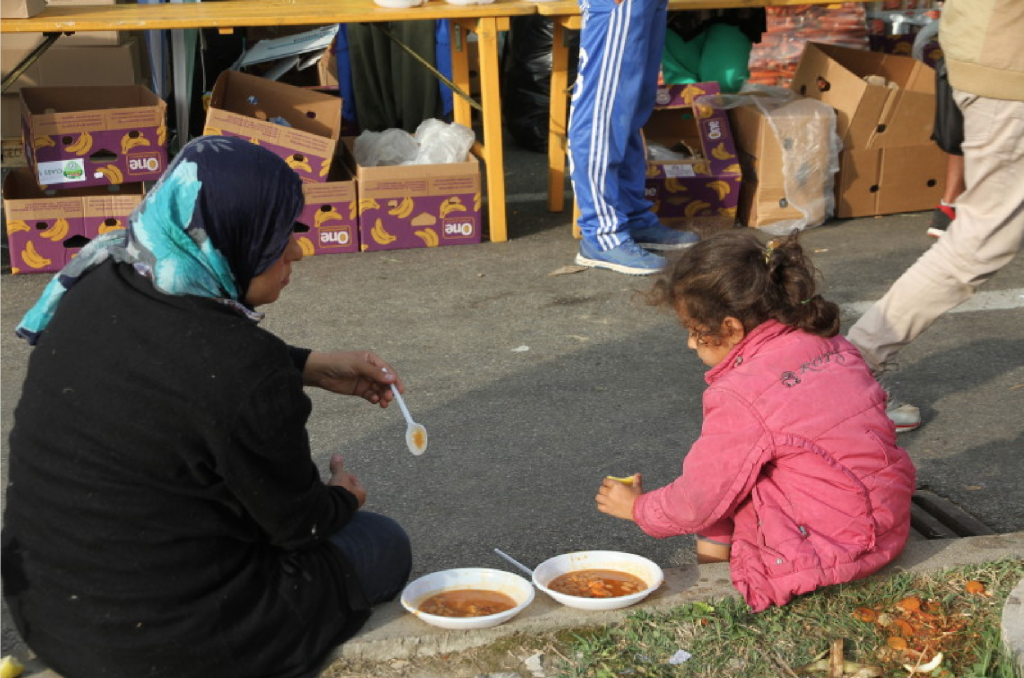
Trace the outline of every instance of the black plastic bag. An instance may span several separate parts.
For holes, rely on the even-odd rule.
[[[511,18],[505,77],[503,88],[504,114],[507,128],[516,144],[531,151],[546,152],[548,143],[550,95],[550,81],[552,69],[552,51],[554,28],[552,20],[538,14]],[[569,85],[573,83],[576,77],[579,45],[579,30],[566,30],[565,34],[569,52]]]

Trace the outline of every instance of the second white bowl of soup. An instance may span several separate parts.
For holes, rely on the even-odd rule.
[[[511,619],[534,600],[535,590],[529,581],[519,575],[487,568],[458,568],[428,574],[408,584],[402,593],[401,602],[405,609],[431,625],[449,629],[474,629],[495,626]]]
[[[659,587],[664,581],[663,571],[657,564],[643,557],[627,553],[610,551],[582,551],[557,556],[543,562],[533,571],[533,584],[559,602],[570,607],[589,610],[606,610],[623,608],[638,603]]]

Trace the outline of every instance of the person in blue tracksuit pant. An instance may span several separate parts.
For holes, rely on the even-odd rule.
[[[646,160],[641,128],[647,121],[654,106],[667,20],[667,0],[580,0],[582,20],[578,74],[574,87],[568,135],[571,178],[580,214],[578,224],[583,235],[576,263],[583,266],[604,268],[627,274],[646,275],[657,273],[667,264],[665,258],[648,250],[678,249],[692,245],[699,238],[693,233],[671,229],[660,223],[644,196]]]

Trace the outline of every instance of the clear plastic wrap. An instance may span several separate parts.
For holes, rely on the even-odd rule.
[[[801,97],[787,89],[776,87],[752,87],[734,95],[713,95],[700,97],[700,102],[718,109],[728,109],[749,105],[756,106],[768,122],[782,151],[785,195],[788,206],[795,208],[802,216],[798,219],[787,219],[758,227],[763,231],[775,235],[782,235],[821,225],[835,213],[834,180],[839,168],[839,154],[843,145],[836,131],[836,114],[832,107],[816,99]]]

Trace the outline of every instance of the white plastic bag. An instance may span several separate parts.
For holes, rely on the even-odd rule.
[[[421,164],[435,164],[459,162],[465,160],[476,139],[473,131],[466,127],[455,123],[448,124],[436,119],[429,119],[420,124],[414,136],[401,129],[394,128],[379,132],[365,131],[356,139],[353,150],[356,161],[363,167]]]

